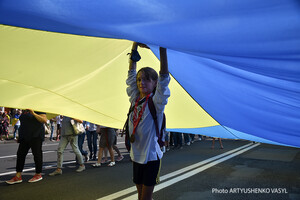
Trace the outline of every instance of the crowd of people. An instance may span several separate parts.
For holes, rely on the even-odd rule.
[[[16,175],[6,183],[13,184],[22,182],[22,171],[25,163],[25,159],[29,149],[32,148],[32,150],[36,167],[36,173],[33,178],[28,181],[31,182],[36,182],[42,179],[41,173],[42,161],[42,143],[45,137],[45,131],[42,131],[47,125],[49,129],[49,141],[58,141],[59,145],[57,151],[57,167],[53,172],[49,174],[51,176],[62,175],[63,152],[69,143],[75,155],[76,162],[79,166],[76,172],[81,172],[85,170],[85,163],[88,161],[97,161],[91,166],[98,167],[108,163],[109,168],[115,165],[116,161],[120,161],[124,158],[117,146],[117,135],[121,130],[111,128],[98,125],[90,122],[74,119],[76,121],[83,124],[85,128],[85,132],[79,135],[74,135],[70,121],[72,118],[65,116],[59,115],[54,118],[47,120],[44,113],[36,112],[32,110],[24,110],[16,109],[12,124],[14,126],[13,131],[13,138],[17,140],[20,144],[17,153],[17,162]],[[198,135],[192,134],[176,132],[169,132],[164,129],[164,137],[165,145],[160,149],[164,153],[171,150],[183,149],[183,146],[189,146],[197,140],[205,140],[205,136]],[[40,122],[41,126],[37,135],[39,135],[38,140],[32,138],[30,134],[26,134],[30,128],[27,124],[36,124],[36,122]],[[5,111],[1,115],[8,127],[10,117]],[[86,139],[87,141],[88,151],[83,149],[83,144]],[[21,121],[23,121],[23,127],[25,126],[25,131],[21,128],[20,130]],[[212,149],[214,148],[215,138],[212,138]],[[220,138],[218,138],[220,144],[220,148],[224,149]],[[34,113],[36,115],[43,116],[40,118],[34,117]],[[17,136],[17,131],[21,131],[21,135]],[[115,160],[114,151],[118,154]],[[108,159],[108,152],[111,159],[109,163]],[[34,120],[30,122],[27,120],[29,119]],[[22,135],[22,129],[24,132]]]
[[[22,173],[24,166],[27,153],[31,148],[34,158],[36,173],[33,178],[29,180],[30,183],[42,180],[43,178],[41,174],[42,168],[42,144],[45,138],[46,123],[48,124],[50,129],[50,134],[49,141],[59,141],[57,152],[57,167],[49,176],[62,175],[63,156],[64,150],[69,143],[76,157],[76,161],[79,166],[76,172],[81,172],[86,169],[84,163],[90,160],[97,161],[92,165],[97,168],[108,161],[107,154],[107,148],[110,154],[111,162],[107,165],[111,167],[116,164],[114,157],[113,149],[117,152],[118,156],[116,161],[120,161],[124,158],[116,145],[117,143],[117,133],[116,129],[102,126],[77,119],[72,119],[79,123],[83,123],[86,132],[78,135],[74,134],[74,130],[70,122],[72,118],[65,116],[59,115],[50,120],[47,120],[46,113],[38,112],[28,109],[24,110],[19,110],[15,113],[19,114],[22,113],[18,118],[20,127],[17,142],[18,140],[19,146],[17,152],[16,175],[11,180],[5,181],[9,184],[22,183]],[[84,150],[83,145],[85,140],[85,136],[87,136],[87,140],[89,151],[89,157],[87,151]],[[98,158],[97,157],[97,153],[98,149],[97,145],[98,138],[100,138]],[[104,151],[104,159],[101,158]],[[56,131],[56,136],[54,137],[54,131]]]

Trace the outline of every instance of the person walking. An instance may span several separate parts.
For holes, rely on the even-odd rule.
[[[57,117],[56,115],[56,122],[57,126],[56,135],[56,141],[59,141],[60,140],[61,132],[61,124],[63,115],[62,117],[62,115],[58,115]]]
[[[78,135],[78,147],[82,155],[83,157],[84,155],[85,160],[83,161],[87,162],[89,160],[88,157],[88,152],[83,149],[83,146],[86,134],[86,131],[82,133],[83,134]],[[77,157],[76,158],[76,162],[78,162]],[[82,123],[85,124],[85,121]]]
[[[50,131],[51,129],[50,135],[50,139],[49,137],[50,141],[53,141],[53,135],[55,127],[55,120],[56,122],[55,118],[51,118],[53,119],[50,119]]]
[[[90,160],[96,161],[97,159],[97,145],[98,133],[96,132],[97,128],[97,125],[93,123],[87,122],[86,123],[86,131],[88,147],[90,152],[89,159]]]
[[[24,110],[19,119],[21,123],[19,130],[19,136],[18,140],[19,146],[17,152],[16,175],[10,180],[5,182],[8,184],[14,184],[22,182],[22,172],[25,164],[25,160],[30,148],[34,157],[35,167],[36,172],[34,176],[27,182],[31,183],[36,182],[42,180],[42,174],[41,176],[43,162],[42,147],[42,142],[44,141],[45,135],[44,123],[48,122],[47,121],[46,113],[42,112],[36,112],[30,109]]]
[[[22,112],[20,111],[22,110],[17,110],[17,112],[14,116],[14,123],[15,121],[14,126],[13,134],[14,140],[17,140],[16,135],[16,134],[20,127],[20,122],[19,117],[20,117]]]
[[[220,149],[223,149],[224,148],[222,143],[221,138],[217,138],[218,140],[220,145]],[[214,136],[212,140],[212,145],[211,149],[214,149],[215,139],[216,139]]]
[[[78,135],[75,135],[71,122],[72,118],[65,116],[64,116],[62,121],[61,132],[61,137],[58,148],[57,153],[57,166],[56,170],[49,174],[51,176],[60,175],[62,174],[63,156],[64,151],[67,145],[70,143],[71,147],[77,158],[79,165],[80,165],[76,172],[81,172],[85,170],[85,164],[84,166],[82,155],[78,147]],[[82,120],[76,119],[72,119],[77,122],[82,123]]]
[[[6,111],[5,111],[1,114],[0,121],[1,125],[0,126],[0,134],[1,140],[3,140],[2,135],[4,134],[7,140],[9,139],[9,130],[8,130],[9,128],[10,118]]]
[[[100,139],[99,146],[98,159],[96,163],[91,166],[96,167],[100,167],[103,155],[103,152],[105,148],[107,148],[109,152],[111,158],[111,162],[107,165],[110,167],[114,166],[115,164],[114,154],[113,150],[113,146],[115,142],[115,129],[107,127],[101,126],[100,127]]]

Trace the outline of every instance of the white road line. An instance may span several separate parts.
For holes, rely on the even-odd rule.
[[[10,155],[6,156],[0,156],[0,159],[11,158],[16,157],[16,155]],[[60,144],[58,143],[55,143],[51,144],[47,144],[43,145],[43,147],[46,146],[52,146]],[[55,151],[46,151],[44,152],[42,153],[48,153],[57,152]],[[123,144],[126,142],[118,142],[118,144]],[[28,155],[32,155],[32,153],[28,153]]]
[[[3,176],[17,173],[15,171],[11,171],[11,172],[0,173],[0,176]],[[56,164],[54,165],[43,166],[43,169],[47,169],[49,168],[56,167]],[[34,168],[28,168],[23,170],[23,172],[33,171],[35,170],[35,166]],[[67,162],[63,162],[63,164],[69,164],[77,162],[75,161],[71,161]]]
[[[248,144],[235,149],[229,151],[224,153],[210,158],[200,162],[187,167],[181,169],[165,175],[161,177],[160,178],[161,181],[163,181],[165,180],[186,172],[198,167],[205,164],[218,159],[225,156],[233,153],[240,150],[250,146],[253,143],[250,143]]]
[[[17,155],[11,155],[7,156],[1,156],[0,159],[9,158],[17,157]],[[43,154],[52,153],[57,151],[44,151]],[[32,155],[32,153],[28,153],[27,155]]]
[[[159,184],[154,188],[154,192],[156,192],[169,186],[179,182],[190,177],[195,175],[203,171],[220,163],[232,158],[245,152],[261,144],[257,143],[253,145],[234,153],[219,159],[203,166],[195,169],[191,171],[181,175],[177,177],[163,183]],[[134,200],[138,198],[138,194],[135,194],[123,199],[124,200]]]
[[[191,173],[191,172],[187,172],[193,169],[195,170],[191,171],[194,172],[205,167],[206,166],[210,166],[206,168],[202,170],[202,171],[208,168],[215,165],[221,163],[217,161],[223,160],[221,162],[240,154],[246,151],[259,145],[259,143],[255,144],[257,145],[252,145],[252,143],[248,144],[240,147],[224,153],[213,157],[208,159],[192,165],[173,172],[160,177],[160,180],[163,181],[171,178],[180,174],[183,174],[179,177],[186,177],[186,175]],[[116,199],[134,192],[136,192],[136,187],[134,186],[115,193],[98,199],[96,200],[99,200]],[[155,191],[159,191],[159,190],[172,184],[176,183],[177,182],[172,182],[172,180],[180,181],[182,180],[178,180],[178,176],[177,178],[172,179],[163,183],[159,184],[155,187]],[[139,198],[138,197],[137,194],[135,194],[124,199],[128,200],[135,199]],[[205,165],[203,164],[210,163],[208,162],[217,163],[213,165],[209,164]],[[172,183],[166,186],[165,187],[165,183]],[[188,176],[187,178],[195,174],[192,173],[192,175]],[[204,165],[205,166],[201,167],[200,168],[200,166]],[[228,158],[224,160],[223,161],[224,158]],[[197,173],[201,172],[201,171],[197,172]]]

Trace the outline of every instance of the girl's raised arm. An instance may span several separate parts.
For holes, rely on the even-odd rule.
[[[168,68],[167,52],[166,48],[160,47],[160,74],[167,74],[169,73]]]
[[[135,70],[136,68],[136,62],[131,59],[129,59],[129,70]],[[131,52],[136,51],[138,47],[138,43],[136,42],[134,42],[132,46]]]

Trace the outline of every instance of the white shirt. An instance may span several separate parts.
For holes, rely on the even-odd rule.
[[[57,124],[61,124],[61,120],[62,121],[60,117],[60,116],[59,114],[56,118],[56,122]]]

